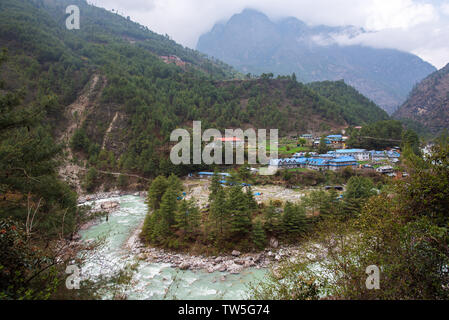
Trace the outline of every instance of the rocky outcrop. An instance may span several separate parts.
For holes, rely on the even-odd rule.
[[[449,127],[449,63],[446,67],[432,74],[422,81],[414,88],[406,102],[397,110],[393,116],[398,119],[405,119],[413,121],[421,125],[422,128],[436,135]]]
[[[107,201],[109,202],[104,202],[100,204],[100,208],[104,211],[110,213],[108,212],[112,212],[120,208],[120,203],[117,201]]]

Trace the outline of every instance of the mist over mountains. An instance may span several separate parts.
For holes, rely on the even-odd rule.
[[[391,115],[406,99],[413,86],[437,69],[415,55],[392,49],[380,49],[357,45],[339,45],[340,39],[349,39],[368,31],[351,26],[338,27],[320,26],[309,26],[295,18],[287,18],[273,23],[265,14],[247,8],[242,13],[232,16],[228,22],[216,24],[211,31],[201,36],[197,45],[198,50],[232,65],[243,73],[259,74],[269,72],[282,75],[296,73],[298,80],[307,82],[344,79],[346,83],[352,86],[379,105]]]

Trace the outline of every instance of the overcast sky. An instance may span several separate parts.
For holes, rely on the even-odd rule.
[[[110,10],[114,9],[156,32],[162,34],[167,34],[176,41],[191,48],[195,48],[200,35],[210,30],[216,22],[228,20],[232,15],[240,12],[246,8],[256,9],[264,13],[274,20],[286,17],[293,16],[311,25],[322,24],[333,26],[352,25],[378,32],[365,34],[355,39],[338,39],[343,44],[360,43],[375,47],[394,48],[414,53],[439,68],[449,63],[449,0],[87,0],[91,3]]]

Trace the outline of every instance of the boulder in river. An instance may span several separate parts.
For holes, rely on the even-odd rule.
[[[112,211],[118,209],[120,206],[119,202],[115,201],[111,201],[107,202],[101,203],[101,209],[108,211]]]
[[[186,262],[184,262],[180,264],[179,267],[181,270],[188,270],[190,268],[190,264]]]
[[[217,266],[216,269],[216,270],[220,272],[224,272],[228,269],[227,268],[225,265],[221,264]]]
[[[241,253],[239,251],[235,250],[233,250],[231,254],[233,255],[231,256],[237,257],[241,255]]]
[[[278,240],[274,238],[271,238],[270,241],[270,246],[273,248],[278,248],[279,244]]]
[[[242,270],[242,266],[240,266],[236,264],[234,264],[230,265],[227,269],[227,271],[231,273],[232,274],[239,274]]]

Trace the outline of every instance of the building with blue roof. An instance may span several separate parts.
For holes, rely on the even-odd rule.
[[[326,159],[318,158],[308,159],[308,163],[307,167],[313,170],[323,171],[328,169],[328,160]]]
[[[344,156],[353,157],[358,161],[369,161],[371,157],[371,153],[368,151],[364,149],[340,149],[335,151],[336,157],[340,157]]]
[[[344,157],[339,157],[328,161],[328,164],[329,170],[336,171],[343,168],[350,167],[356,167],[357,165],[357,161],[354,157],[350,156],[342,156]]]
[[[198,176],[202,177],[201,178],[207,177],[211,177],[216,173],[212,172],[198,172]],[[228,173],[217,173],[218,176],[225,177],[229,177],[232,176]]]
[[[357,161],[354,157],[350,156],[341,156],[337,157],[336,154],[329,154],[317,156],[310,158],[295,158],[277,159],[273,159],[270,161],[270,165],[288,169],[291,168],[307,168],[320,171],[327,170],[331,170],[335,171],[347,167],[353,167],[357,166]]]

